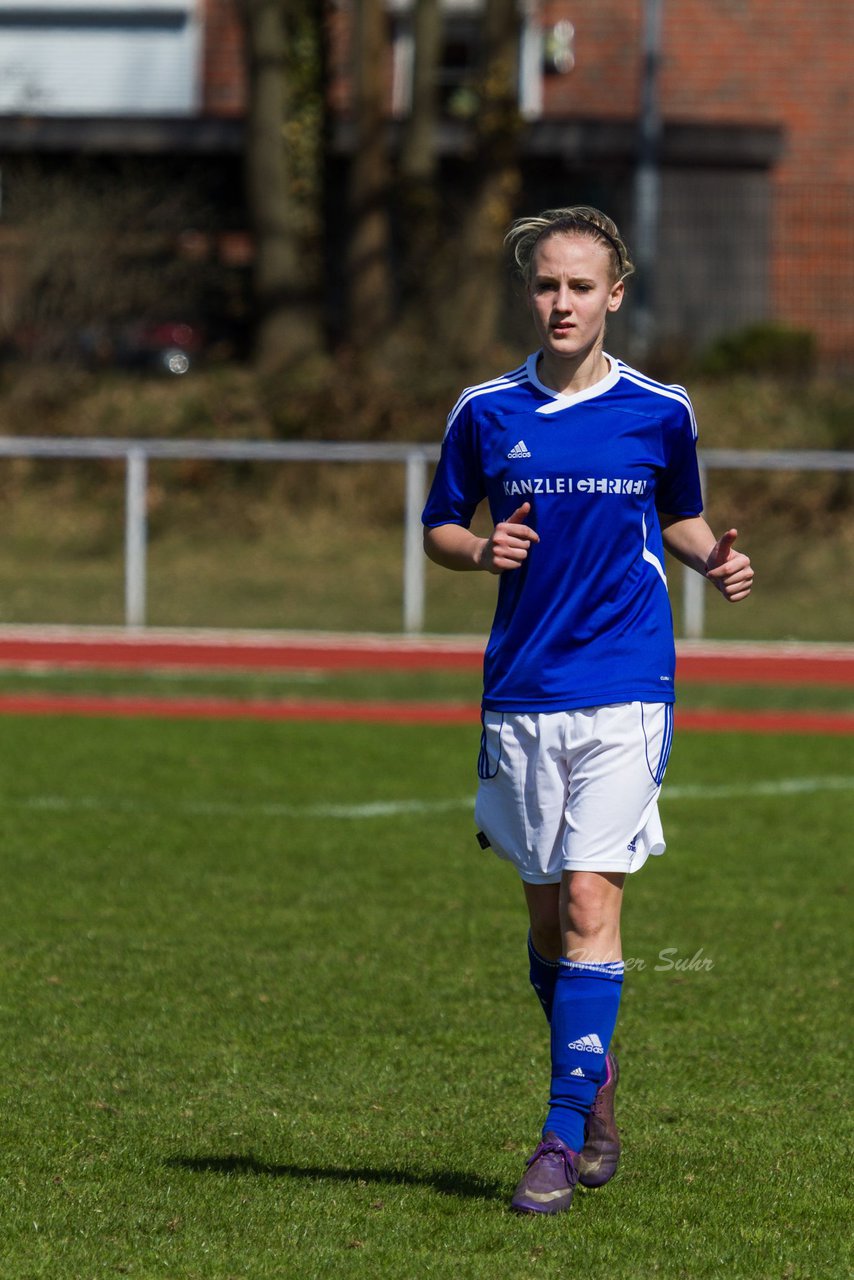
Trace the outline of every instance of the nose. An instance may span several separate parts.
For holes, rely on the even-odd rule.
[[[560,283],[554,299],[554,305],[555,309],[561,312],[568,312],[572,310],[572,294],[569,286],[565,283]]]

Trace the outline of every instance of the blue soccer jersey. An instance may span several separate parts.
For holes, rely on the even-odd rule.
[[[662,385],[609,356],[610,371],[600,382],[574,395],[557,394],[538,380],[536,352],[517,370],[464,391],[450,415],[439,464],[422,519],[429,528],[451,523],[468,527],[480,500],[487,498],[493,523],[507,519],[525,500],[532,505],[525,522],[540,534],[521,568],[500,574],[497,607],[484,661],[484,708],[509,712],[556,711],[628,701],[673,701],[675,650],[658,511],[683,518],[701,514],[702,502],[696,452],[696,425],[689,398],[682,388]]]

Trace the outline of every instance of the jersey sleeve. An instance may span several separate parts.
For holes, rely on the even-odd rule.
[[[440,459],[422,517],[423,524],[429,528],[445,524],[459,524],[468,529],[477,507],[486,494],[480,457],[477,425],[468,407],[452,418],[443,442]]]
[[[697,455],[697,445],[695,419],[686,396],[685,403],[678,405],[664,423],[663,438],[664,464],[657,480],[656,493],[656,506],[659,511],[672,516],[689,517],[700,515],[703,509],[703,503]]]

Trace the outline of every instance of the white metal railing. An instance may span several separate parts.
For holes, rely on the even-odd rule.
[[[126,470],[125,524],[125,626],[135,629],[146,626],[147,495],[149,464],[151,460],[191,460],[352,463],[361,462],[404,465],[405,493],[402,600],[402,622],[405,633],[422,632],[425,618],[426,563],[422,548],[421,514],[428,490],[428,466],[439,460],[439,444],[316,442],[258,442],[215,440],[152,440],[109,438],[49,438],[45,437],[0,437],[0,457],[124,459]],[[811,471],[854,471],[854,452],[806,450],[775,451],[712,449],[699,451],[701,479],[706,494],[710,470]],[[705,583],[701,576],[684,569],[683,633],[686,638],[701,638],[704,626]]]

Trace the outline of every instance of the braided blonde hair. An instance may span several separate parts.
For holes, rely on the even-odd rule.
[[[609,251],[614,282],[624,280],[635,271],[625,244],[614,221],[602,212],[592,207],[580,205],[543,211],[537,216],[521,218],[513,222],[505,237],[505,244],[512,249],[515,261],[526,284],[530,283],[535,249],[542,240],[553,234],[578,234],[596,240],[604,245]]]

